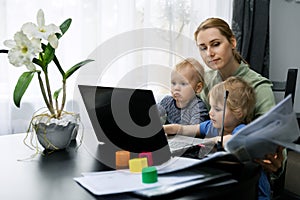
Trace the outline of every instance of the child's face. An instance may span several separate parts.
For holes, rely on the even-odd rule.
[[[209,101],[211,108],[209,112],[210,118],[212,122],[214,127],[219,129],[222,128],[223,109],[224,104],[218,103],[211,97]],[[239,120],[237,119],[231,110],[226,107],[224,122],[224,129],[230,130],[232,131],[236,126],[240,124]]]
[[[189,101],[195,97],[195,93],[197,92],[197,93],[201,91],[202,87],[202,83],[197,81],[193,74],[194,72],[195,74],[194,70],[188,67],[183,67],[185,68],[180,69],[180,71],[173,71],[171,75],[171,93],[173,97],[176,101],[177,106],[180,108],[185,107],[189,102]]]

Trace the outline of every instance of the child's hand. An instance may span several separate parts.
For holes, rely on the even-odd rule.
[[[164,130],[167,135],[174,135],[179,133],[181,128],[181,125],[177,124],[166,124],[168,125],[163,125]]]

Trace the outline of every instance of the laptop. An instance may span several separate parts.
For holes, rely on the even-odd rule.
[[[215,145],[213,140],[209,139],[202,139],[188,136],[178,135],[168,135],[167,138],[170,149],[173,156],[179,156],[184,155],[190,157],[198,158],[202,158],[209,154],[213,149]],[[199,151],[201,147],[201,154]]]
[[[94,131],[99,142],[103,142],[107,145],[111,145],[113,149],[127,150],[134,154],[137,154],[143,152],[152,152],[154,164],[161,164],[169,160],[172,155],[178,155],[193,146],[199,145],[204,140],[190,137],[177,135],[171,137],[167,137],[163,129],[154,96],[152,90],[113,87],[78,85],[82,97]]]

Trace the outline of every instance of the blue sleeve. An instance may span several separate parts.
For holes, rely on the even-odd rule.
[[[209,130],[209,128],[211,125],[211,121],[209,120],[205,121],[200,123],[200,138],[205,138],[205,137],[207,134]]]
[[[241,129],[245,127],[247,125],[243,124],[238,125],[232,132],[232,136],[233,135]]]

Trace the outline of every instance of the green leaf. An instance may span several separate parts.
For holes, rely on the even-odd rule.
[[[62,89],[61,87],[60,89],[56,90],[53,95],[53,97],[56,101],[57,100]]]
[[[15,105],[19,108],[20,107],[20,103],[22,98],[30,83],[34,75],[35,71],[28,71],[30,72],[25,72],[20,76],[16,85],[14,91],[13,97]]]
[[[63,78],[65,75],[65,73],[60,64],[56,56],[54,55],[53,61],[56,65],[58,69],[62,76]]]
[[[55,54],[55,49],[48,43],[46,47],[45,48],[43,58],[43,66],[47,66],[53,59]]]
[[[36,58],[33,58],[32,62],[36,64],[41,67],[43,67],[43,65],[42,61]]]
[[[69,28],[71,24],[72,20],[71,18],[70,18],[66,20],[60,25],[60,29],[62,33],[63,34],[58,34],[58,32],[56,35],[58,39],[62,37],[62,35],[64,35],[64,34]]]
[[[69,77],[76,71],[81,67],[90,62],[95,61],[91,59],[86,59],[88,60],[85,60],[81,62],[78,63],[72,67],[67,71],[66,72],[64,78],[65,80]]]

